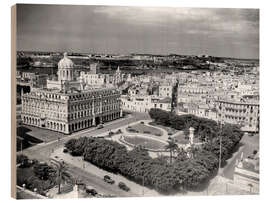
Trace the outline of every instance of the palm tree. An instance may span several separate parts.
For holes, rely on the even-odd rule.
[[[170,163],[171,165],[172,161],[173,152],[177,150],[178,148],[178,146],[175,140],[171,138],[168,138],[167,142],[169,143],[165,146],[165,149],[170,151]]]
[[[56,168],[57,172],[57,176],[58,192],[60,195],[61,191],[61,185],[62,181],[67,182],[67,181],[71,181],[71,176],[67,171],[67,165],[63,162],[65,161],[60,161],[53,159],[52,158],[51,162]]]

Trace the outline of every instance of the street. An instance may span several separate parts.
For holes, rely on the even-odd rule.
[[[26,149],[22,151],[27,156],[32,159],[36,159],[42,161],[48,161],[51,153],[58,148],[64,145],[65,142],[72,138],[78,138],[84,136],[93,136],[107,132],[111,130],[116,130],[121,127],[130,123],[134,122],[138,120],[149,118],[148,114],[138,113],[132,113],[129,117],[122,119],[117,120],[107,123],[104,124],[104,128],[100,129],[96,129],[96,127],[94,127],[87,129],[74,133],[69,136],[62,138],[59,141],[57,138],[53,141],[45,143],[42,143]],[[20,153],[19,151],[18,154]]]
[[[234,170],[236,159],[240,159],[242,153],[243,151],[243,157],[245,158],[250,155],[252,154],[253,150],[258,150],[259,144],[259,138],[260,137],[256,136],[251,137],[247,135],[244,135],[241,140],[239,149],[233,154],[231,158],[227,160],[227,164],[221,169],[223,176],[229,179],[233,179],[234,171]]]
[[[112,130],[116,130],[121,127],[129,124],[138,120],[149,118],[147,114],[137,113],[133,113],[126,118],[113,121],[109,123],[104,124],[104,128],[100,129],[96,129],[96,127],[90,128],[70,135],[70,136],[57,140],[57,139],[53,141],[39,144],[27,149],[23,150],[23,154],[28,156],[31,159],[36,159],[40,161],[44,161],[49,162],[52,155],[57,149],[63,148],[64,143],[73,138],[78,138],[84,136],[93,136],[106,133]],[[105,194],[111,194],[120,197],[126,197],[135,196],[135,195],[132,191],[126,192],[120,189],[119,189],[118,185],[111,185],[105,182],[102,178],[97,176],[94,172],[86,171],[76,166],[76,164],[72,164],[68,163],[68,170],[75,179],[79,178],[86,184],[95,187],[100,193]],[[136,197],[137,196],[140,195],[136,193]],[[20,154],[21,152],[16,153]]]

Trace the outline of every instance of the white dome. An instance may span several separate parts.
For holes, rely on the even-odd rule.
[[[72,60],[68,58],[67,53],[64,53],[64,57],[59,61],[58,65],[58,69],[69,69],[73,68],[74,64]]]

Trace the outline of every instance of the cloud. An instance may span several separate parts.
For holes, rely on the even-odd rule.
[[[235,9],[205,8],[181,8],[147,7],[113,7],[99,6],[94,9],[95,14],[96,13],[105,15],[112,20],[117,20],[131,25],[169,27],[170,25],[175,26],[180,25],[185,28],[187,33],[193,34],[197,32],[201,32],[203,34],[208,34],[212,31],[213,32],[217,31],[227,33],[234,33],[245,32],[247,31],[251,33],[258,34],[259,18],[259,11],[255,9]]]

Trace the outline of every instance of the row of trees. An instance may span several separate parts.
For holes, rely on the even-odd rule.
[[[77,156],[83,156],[84,160],[89,162],[101,168],[111,172],[120,174],[131,180],[157,190],[162,193],[172,193],[196,188],[207,181],[212,174],[218,167],[218,158],[212,153],[210,153],[206,150],[198,148],[192,159],[188,158],[187,154],[183,149],[177,156],[174,162],[169,163],[165,157],[151,158],[146,150],[138,146],[129,152],[126,147],[114,141],[97,138],[82,137],[77,139],[72,139],[65,143],[65,147],[69,150],[72,155]]]
[[[189,132],[189,128],[192,127],[195,129],[195,137],[199,138],[200,140],[206,142],[203,146],[204,149],[215,154],[217,156],[219,156],[220,146],[220,139],[222,143],[222,161],[224,162],[227,158],[231,156],[233,150],[240,141],[244,133],[241,131],[239,126],[230,124],[226,124],[222,126],[218,125],[216,121],[204,118],[201,118],[190,114],[184,115],[176,115],[166,111],[159,109],[151,109],[149,112],[150,117],[158,124],[171,127],[178,130],[183,130],[187,136]]]

